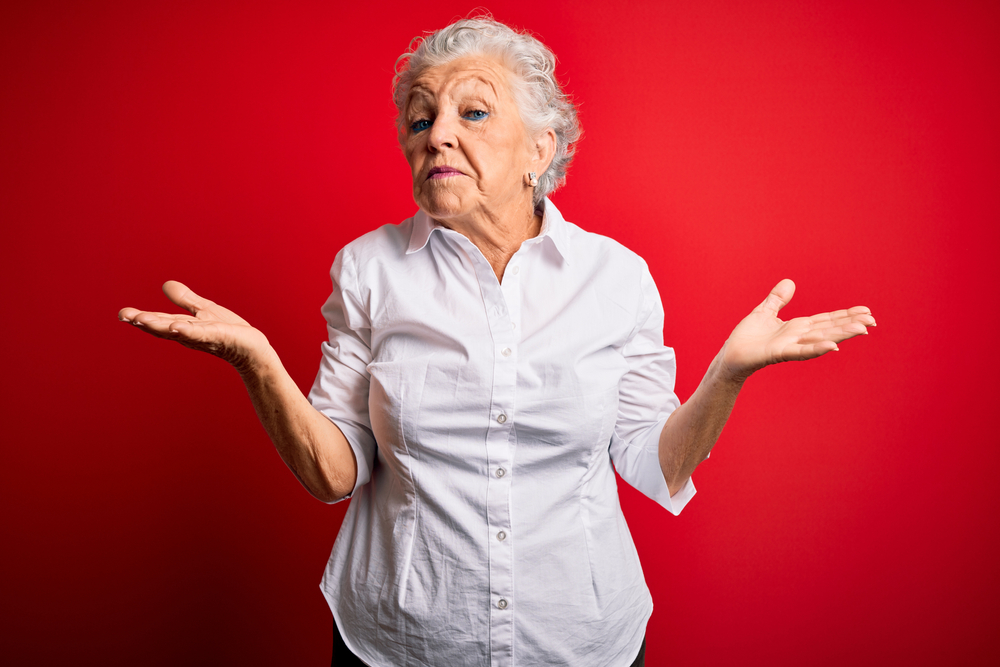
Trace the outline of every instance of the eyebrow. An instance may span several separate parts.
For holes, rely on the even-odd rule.
[[[428,105],[433,101],[433,97],[426,88],[419,86],[415,86],[408,91],[407,97],[403,109],[403,113],[409,113],[416,105]]]
[[[499,98],[496,88],[492,82],[477,74],[471,74],[458,80],[454,87],[462,90],[467,83],[471,82],[483,84],[492,92],[493,96]],[[407,97],[406,109],[411,104],[414,98],[418,96],[424,98],[433,98],[433,96],[428,88],[423,83],[417,83],[411,87]]]
[[[464,90],[469,83],[478,84],[483,84],[493,95],[495,97],[499,98],[499,94],[493,82],[478,75],[471,75],[465,78],[459,79],[456,83],[455,89]]]
[[[416,85],[411,88],[408,94],[408,100],[413,98],[417,96],[424,97],[432,97],[430,91],[424,86],[420,85]]]

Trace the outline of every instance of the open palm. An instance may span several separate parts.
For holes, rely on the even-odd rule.
[[[854,336],[867,333],[867,327],[876,324],[867,307],[861,306],[782,321],[777,314],[792,298],[796,287],[790,279],[784,279],[777,284],[761,304],[738,324],[723,347],[723,363],[733,377],[744,378],[765,366],[786,361],[811,359],[839,349],[837,344]]]
[[[174,314],[125,308],[119,312],[119,320],[129,322],[156,337],[174,340],[189,348],[204,351],[219,357],[239,368],[248,364],[254,353],[266,348],[268,344],[266,337],[233,312],[196,294],[180,282],[168,281],[163,286],[164,293],[173,303],[187,311],[187,314]]]

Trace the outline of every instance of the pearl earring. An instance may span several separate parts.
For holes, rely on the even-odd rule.
[[[531,187],[535,187],[538,185],[538,181],[537,176],[535,172],[529,172],[528,176],[529,178],[529,184]]]

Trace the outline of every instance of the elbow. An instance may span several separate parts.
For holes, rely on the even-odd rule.
[[[289,467],[304,488],[316,499],[327,504],[332,504],[345,499],[352,494],[358,481],[358,466],[352,450],[344,439],[341,451],[330,452],[322,448],[299,460],[288,462]],[[350,459],[344,454],[350,453]]]
[[[339,494],[310,492],[313,497],[325,504],[331,505],[339,502],[348,497],[348,494],[340,495]]]
[[[352,494],[357,479],[337,479],[325,478],[320,481],[322,482],[312,485],[303,484],[308,492],[315,498],[326,504],[334,504],[348,498]]]
[[[316,489],[305,487],[312,497],[326,504],[334,504],[349,497],[351,491],[338,491],[331,488]]]
[[[667,463],[661,462],[661,472],[671,497],[684,488],[690,478],[697,464],[693,464],[681,462],[673,461]]]
[[[684,476],[676,475],[670,476],[664,475],[669,494],[672,498],[676,493],[683,489],[690,477],[690,475]]]
[[[672,496],[685,487],[700,463],[708,458],[707,453],[703,455],[699,452],[688,452],[686,456],[665,456],[661,449],[660,464],[660,470],[670,494]]]

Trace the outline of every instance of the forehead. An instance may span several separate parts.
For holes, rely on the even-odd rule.
[[[415,78],[409,93],[410,100],[445,95],[451,96],[466,93],[486,94],[505,101],[510,99],[508,84],[509,73],[505,66],[493,57],[482,55],[474,55],[460,58],[439,66],[428,68]]]

